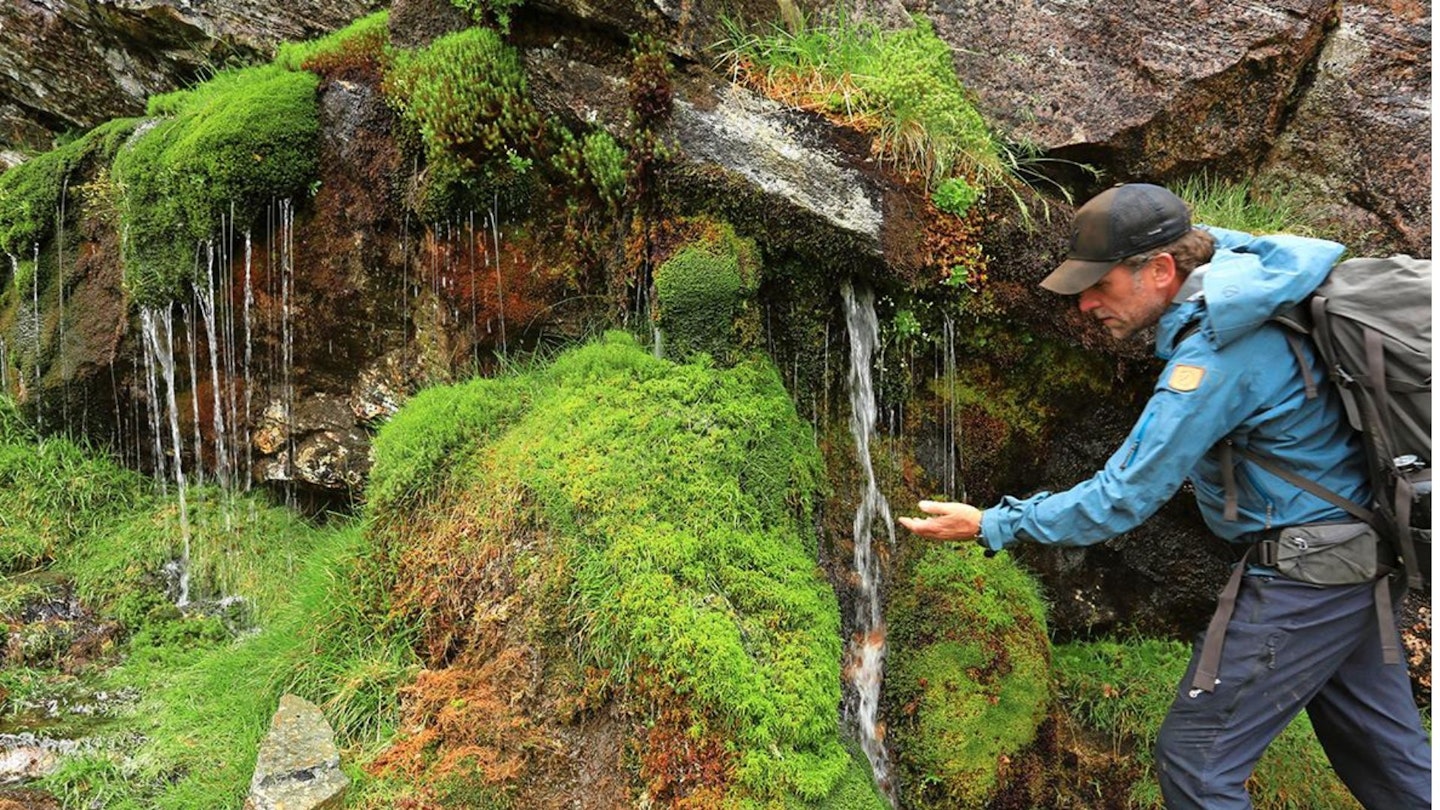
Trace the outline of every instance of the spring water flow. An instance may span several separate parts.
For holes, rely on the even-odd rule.
[[[142,331],[147,351],[147,366],[152,372],[149,390],[154,393],[157,387],[152,373],[157,369],[164,379],[170,431],[174,451],[173,468],[178,497],[183,548],[179,574],[179,595],[176,606],[183,607],[189,604],[190,528],[187,500],[186,481],[181,460],[181,438],[176,394],[172,327],[169,310],[141,308]],[[158,405],[152,397],[152,423],[158,424]],[[157,430],[156,446],[159,451],[160,440]]]
[[[857,458],[864,474],[865,488],[853,522],[854,563],[859,589],[855,605],[855,633],[847,654],[845,673],[856,693],[855,720],[859,728],[861,744],[869,760],[877,783],[893,801],[888,755],[884,745],[884,730],[878,722],[879,700],[887,638],[881,608],[881,568],[874,547],[877,519],[892,547],[895,541],[894,525],[888,504],[878,488],[870,453],[870,441],[875,432],[877,410],[870,365],[878,340],[878,324],[872,293],[867,289],[855,290],[848,281],[841,286],[851,350],[849,385],[851,408],[850,428],[856,442]]]

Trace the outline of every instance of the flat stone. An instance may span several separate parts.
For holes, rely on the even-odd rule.
[[[332,729],[316,705],[295,695],[287,694],[281,698],[267,735],[261,744],[245,810],[322,810],[341,807],[349,780],[340,769],[340,758]]]

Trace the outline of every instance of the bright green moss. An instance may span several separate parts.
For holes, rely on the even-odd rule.
[[[738,237],[728,225],[720,225],[679,250],[656,269],[654,279],[658,308],[658,322],[663,334],[666,356],[684,358],[703,352],[722,362],[737,357],[739,334],[737,319],[743,314],[745,301],[754,291],[758,274],[758,253],[752,241]]]
[[[1153,770],[1153,751],[1157,733],[1188,667],[1190,646],[1174,641],[1140,639],[1126,642],[1108,640],[1056,646],[1053,663],[1062,705],[1075,721],[1114,740],[1115,750],[1129,751],[1147,775],[1131,789],[1132,807],[1158,809],[1163,805]],[[1267,750],[1247,785],[1256,810],[1297,810],[1301,808],[1358,808],[1357,804],[1336,776],[1313,733],[1308,717],[1302,712]]]
[[[1034,582],[1007,558],[987,559],[974,547],[934,546],[923,551],[904,583],[895,589],[890,610],[891,652],[886,684],[889,704],[899,713],[889,728],[898,756],[897,768],[902,807],[921,808],[981,807],[998,784],[998,764],[1002,756],[1014,756],[1031,743],[1050,703],[1049,650],[1042,605]]]
[[[432,390],[411,403],[383,428],[376,444],[374,519],[394,544],[407,542],[402,526],[451,510],[480,515],[503,513],[507,504],[463,501],[484,493],[520,491],[526,507],[485,534],[523,538],[534,524],[555,546],[529,549],[563,563],[565,599],[548,614],[552,637],[568,640],[551,655],[572,655],[610,674],[623,693],[642,688],[631,679],[650,672],[688,704],[702,726],[727,737],[735,758],[735,802],[819,802],[832,794],[854,766],[840,739],[836,713],[840,698],[838,605],[815,564],[816,543],[808,518],[822,476],[811,431],[798,418],[772,366],[757,361],[722,370],[703,364],[678,365],[652,357],[628,335],[611,333],[603,341],[565,353],[551,365],[507,380]],[[528,569],[554,567],[528,556]]]
[[[330,62],[345,53],[358,50],[376,53],[382,52],[388,42],[389,9],[385,9],[361,18],[342,29],[310,41],[297,43],[282,43],[277,50],[274,63],[295,72],[307,68],[312,64]]]
[[[166,116],[115,157],[112,177],[122,191],[120,218],[125,237],[122,248],[126,285],[140,304],[156,304],[173,299],[193,272],[196,243],[219,235],[220,221],[232,211],[239,222],[249,222],[275,200],[303,196],[318,176],[316,76],[271,65],[223,73],[194,89],[151,98],[150,114]]]
[[[940,182],[931,196],[933,204],[940,210],[962,218],[979,198],[981,192],[962,177],[951,177]]]
[[[515,49],[505,44],[493,29],[471,28],[440,38],[424,49],[396,51],[384,85],[386,95],[406,122],[418,129],[428,161],[433,164],[456,162],[462,169],[472,169],[504,153],[507,146],[527,153],[531,141],[543,134],[542,118],[528,99],[523,68]]]
[[[36,246],[49,240],[53,235],[65,191],[75,192],[81,180],[78,170],[85,168],[91,161],[103,163],[109,160],[139,123],[139,119],[117,119],[96,127],[81,137],[0,174],[0,251],[23,258],[31,256]],[[79,213],[72,209],[69,214]]]

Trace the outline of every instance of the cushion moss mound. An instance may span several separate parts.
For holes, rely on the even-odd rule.
[[[113,178],[122,191],[121,226],[126,235],[122,249],[126,285],[139,303],[153,305],[172,300],[195,270],[195,243],[220,236],[222,218],[232,214],[239,223],[249,223],[274,200],[301,197],[318,177],[318,77],[308,72],[290,72],[274,64],[222,73],[195,88],[152,98],[148,112],[161,119],[139,130],[138,136],[115,156]]]
[[[699,230],[696,236],[677,250],[655,270],[655,287],[658,304],[658,323],[663,332],[667,357],[686,358],[703,352],[722,362],[738,357],[746,329],[743,323],[747,299],[755,293],[759,268],[758,251],[753,241],[739,236],[727,223],[697,221]]]
[[[896,750],[901,806],[913,809],[983,807],[1003,778],[1003,762],[1029,745],[1046,713],[1050,699],[1049,646],[1038,589],[1029,577],[1005,558],[986,559],[977,548],[933,547],[926,549],[913,565],[908,582],[895,588],[890,609],[891,652],[887,682],[892,717],[889,731]]]
[[[625,333],[565,353],[547,368],[426,391],[414,399],[377,436],[370,506],[375,528],[394,570],[395,610],[422,622],[420,644],[430,669],[409,698],[411,732],[380,761],[402,770],[407,781],[451,784],[462,776],[519,806],[550,806],[576,778],[576,734],[591,770],[613,769],[607,789],[667,806],[881,806],[842,744],[837,717],[840,694],[838,604],[816,564],[816,540],[809,520],[822,473],[816,444],[768,362],[748,361],[727,369],[655,359]],[[624,729],[606,742],[606,719],[622,718]]]

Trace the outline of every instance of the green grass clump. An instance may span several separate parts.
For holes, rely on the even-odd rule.
[[[289,72],[276,64],[221,73],[194,89],[153,97],[148,105],[151,116],[164,116],[115,157],[112,178],[122,191],[120,222],[125,238],[122,248],[126,286],[140,305],[155,305],[175,298],[194,271],[196,243],[219,236],[221,219],[233,210],[238,221],[249,222],[276,199],[303,196],[317,177],[318,112],[316,102],[317,77],[309,72]]]
[[[729,226],[722,225],[681,248],[655,270],[654,280],[658,309],[658,323],[664,335],[666,355],[682,359],[698,353],[704,353],[719,361],[733,360],[737,354],[737,319],[743,314],[745,301],[754,291],[758,275],[758,253],[752,241],[737,236]]]
[[[525,571],[553,571],[550,591],[560,594],[531,637],[553,640],[548,653],[605,672],[619,694],[641,695],[663,683],[662,701],[681,700],[693,715],[695,739],[720,734],[734,759],[730,799],[741,804],[820,802],[830,796],[854,765],[840,741],[837,712],[840,697],[838,605],[814,562],[817,544],[808,520],[821,479],[819,456],[809,429],[798,418],[772,366],[755,360],[724,370],[705,364],[678,365],[653,357],[627,335],[614,332],[599,342],[564,353],[551,366],[504,378],[433,390],[398,413],[381,431],[376,444],[374,519],[401,565],[395,574],[406,596],[397,602],[453,644],[470,624],[471,598],[447,609],[444,591],[460,587],[448,574],[474,565],[466,555],[497,558],[486,538],[511,544],[497,552],[523,580]],[[424,525],[459,515],[465,524],[446,523],[426,538]],[[643,716],[651,707],[642,697],[628,709]],[[436,543],[443,543],[444,566],[435,566]]]
[[[887,30],[874,23],[839,15],[826,22],[802,24],[796,31],[776,24],[768,33],[750,34],[732,22],[723,60],[760,83],[770,93],[802,106],[820,108],[869,122],[877,132],[876,148],[881,157],[908,169],[917,170],[935,184],[954,175],[979,177],[988,183],[1000,179],[1005,165],[1000,147],[955,74],[950,48],[937,37],[930,22],[920,17],[912,28]]]
[[[0,396],[0,575],[13,574],[45,566],[59,554],[73,549],[110,529],[116,522],[151,504],[151,491],[144,478],[88,453],[68,439],[36,437],[23,421],[11,400]]]
[[[423,142],[427,161],[433,165],[454,164],[469,171],[517,146],[526,145],[543,134],[543,120],[528,98],[524,72],[515,49],[507,45],[493,29],[471,28],[442,37],[423,49],[394,51],[392,65],[385,78],[384,92],[406,122],[417,130]]]
[[[70,183],[70,193],[78,191],[80,172],[91,164],[108,162],[139,123],[139,119],[125,118],[107,122],[62,146],[34,157],[0,175],[0,251],[22,258],[30,258],[36,246],[49,240],[56,226],[63,195]],[[77,206],[67,213],[72,216],[79,212]]]
[[[932,546],[920,554],[903,585],[896,588],[890,609],[891,644],[886,686],[893,717],[888,732],[895,745],[902,806],[914,808],[981,807],[998,784],[1000,758],[1015,755],[1031,743],[1050,703],[1049,645],[1044,622],[1044,608],[1034,581],[1006,557],[987,559],[975,547]]]
[[[1309,221],[1302,204],[1287,194],[1260,188],[1251,183],[1231,182],[1201,174],[1168,186],[1170,190],[1191,205],[1193,222],[1256,234],[1287,233],[1315,236],[1316,230]]]
[[[1130,791],[1133,807],[1159,808],[1163,805],[1154,773],[1153,749],[1159,728],[1174,698],[1189,661],[1190,647],[1179,642],[1156,640],[1117,641],[1109,640],[1056,646],[1053,663],[1062,705],[1078,723],[1110,736],[1118,750],[1131,751],[1147,776]],[[1257,810],[1301,810],[1307,808],[1355,808],[1359,806],[1336,776],[1316,739],[1307,716],[1302,712],[1265,752],[1247,786]]]

